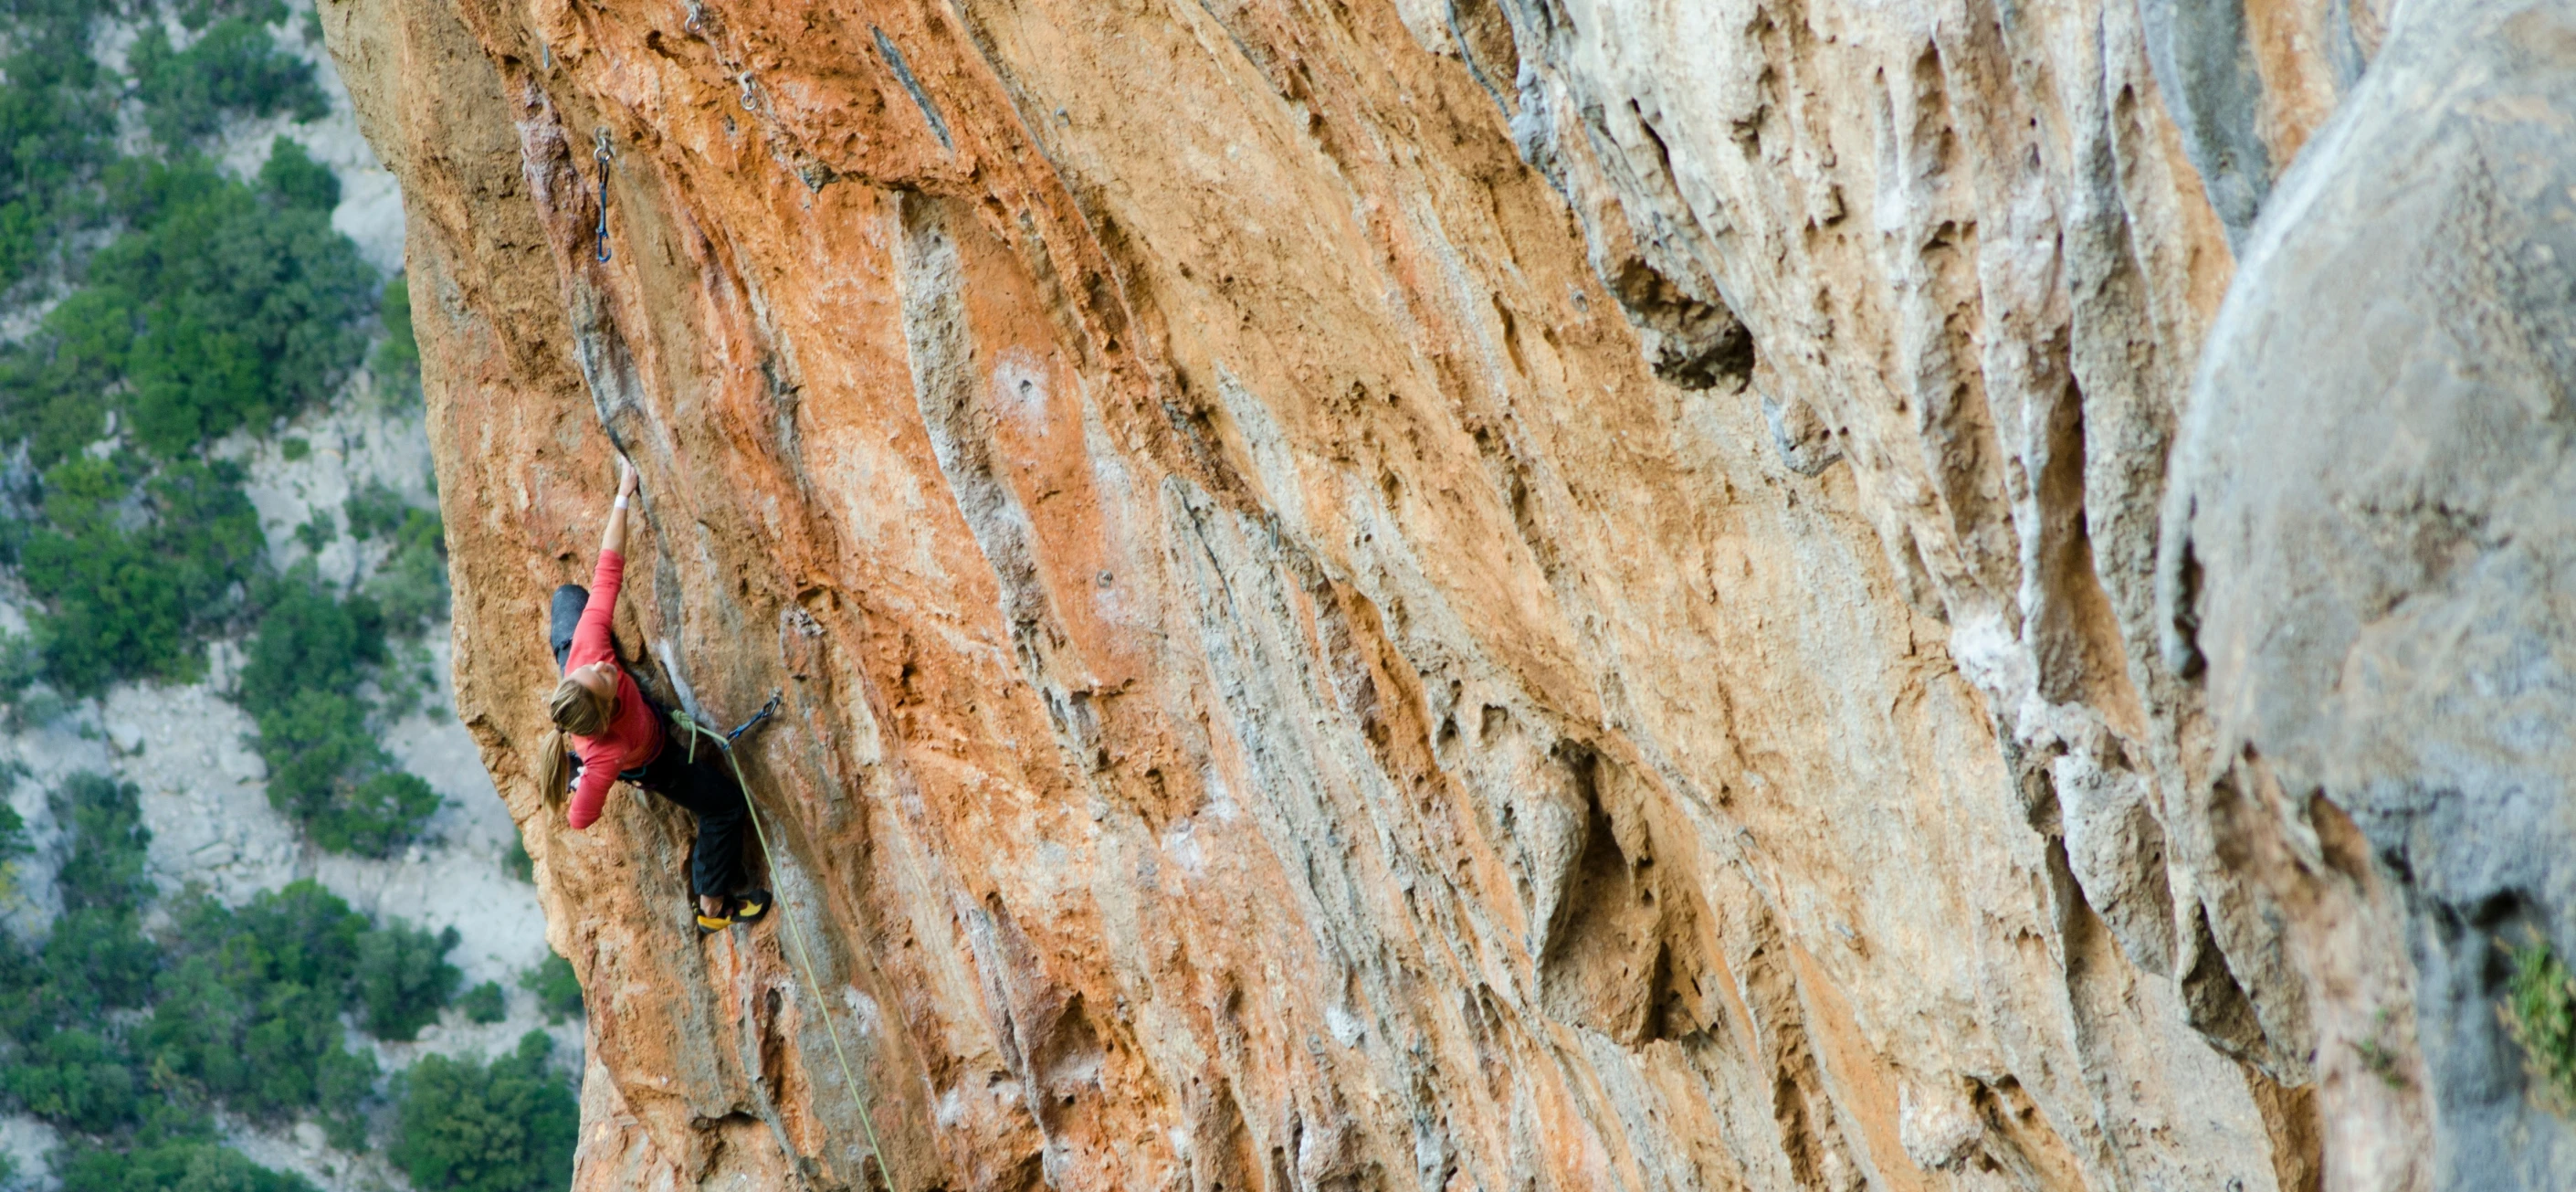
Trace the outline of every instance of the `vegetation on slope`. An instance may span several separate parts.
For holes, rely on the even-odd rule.
[[[2527,1074],[2536,1082],[2540,1099],[2562,1113],[2576,1112],[2576,979],[2547,941],[2536,937],[2507,949],[2511,968],[2501,1015],[2509,1034],[2523,1047]]]
[[[44,942],[27,948],[0,933],[0,1103],[50,1122],[73,1139],[56,1164],[68,1187],[302,1187],[232,1156],[213,1156],[215,1110],[255,1123],[319,1120],[335,1148],[366,1151],[380,1105],[395,1124],[391,1156],[424,1188],[516,1189],[560,1186],[569,1173],[576,1114],[567,1084],[545,1063],[551,1043],[538,1032],[492,1063],[429,1056],[388,1085],[357,1030],[391,1042],[412,1039],[449,1004],[460,978],[446,958],[457,938],[395,920],[377,923],[316,883],[300,881],[232,908],[199,895],[158,907],[167,926],[146,932],[156,898],[144,864],[149,841],[133,786],[84,773],[53,792],[54,811],[70,838],[55,889],[66,909]],[[190,1172],[210,1172],[237,1183],[204,1185]]]
[[[0,695],[22,692],[39,679],[64,694],[92,696],[116,681],[190,681],[202,670],[204,640],[251,630],[254,660],[242,702],[258,724],[274,802],[326,849],[382,857],[412,840],[439,800],[381,749],[365,687],[386,660],[384,629],[416,634],[444,612],[444,568],[437,517],[372,492],[349,510],[354,533],[385,538],[392,552],[363,595],[334,591],[309,572],[271,576],[240,468],[214,448],[238,429],[260,432],[335,395],[366,354],[380,281],[329,220],[339,183],[290,139],[276,139],[255,183],[225,176],[193,148],[229,114],[318,113],[325,107],[309,66],[279,50],[266,27],[285,12],[275,2],[248,5],[192,4],[179,18],[204,35],[181,51],[153,24],[130,53],[134,89],[167,156],[117,159],[110,148],[114,89],[88,56],[92,12],[30,5],[15,10],[2,124],[21,111],[71,121],[51,131],[62,157],[21,188],[16,209],[102,223],[118,234],[84,259],[65,254],[63,235],[24,238],[25,264],[53,251],[63,275],[78,280],[28,339],[0,350],[0,444],[17,444],[38,475],[19,501],[33,513],[0,528],[0,562],[14,561],[35,601],[33,667],[0,650]],[[379,361],[416,367],[405,316]]]
[[[310,563],[273,567],[240,461],[291,418],[336,399],[365,362],[379,401],[417,402],[420,390],[405,287],[382,280],[330,222],[340,183],[293,140],[279,137],[253,178],[232,177],[205,156],[208,139],[236,117],[321,115],[328,105],[310,66],[277,43],[278,0],[184,0],[171,10],[113,0],[15,0],[0,21],[0,302],[50,307],[31,332],[0,347],[0,559],[33,603],[28,636],[0,638],[0,703],[20,726],[121,683],[189,682],[204,675],[209,641],[239,639],[245,660],[234,696],[256,724],[272,802],[322,848],[383,857],[415,838],[438,797],[379,744],[385,714],[402,709],[412,682],[398,642],[440,624],[447,608],[441,525],[381,486],[355,494],[337,514],[351,537],[385,557],[359,587],[327,580]],[[54,890],[63,912],[37,943],[0,934],[0,1109],[39,1116],[64,1134],[52,1171],[68,1192],[114,1189],[274,1192],[310,1187],[301,1177],[265,1170],[220,1142],[230,1123],[320,1122],[335,1147],[356,1153],[390,1141],[419,1189],[560,1187],[569,1176],[574,1107],[541,1034],[494,1061],[436,1059],[388,1081],[369,1040],[414,1040],[457,995],[456,935],[362,915],[317,883],[299,882],[233,907],[192,892],[163,898],[146,874],[147,833],[134,787],[85,774],[50,792],[64,851]],[[98,63],[92,42],[110,18],[139,25],[121,74]],[[486,982],[459,1007],[475,1023],[505,1018],[504,990]],[[0,802],[0,872],[28,849],[24,824]],[[137,157],[118,152],[120,110],[155,142]],[[340,533],[325,509],[297,536],[318,553]],[[286,459],[310,453],[302,439],[284,439]]]

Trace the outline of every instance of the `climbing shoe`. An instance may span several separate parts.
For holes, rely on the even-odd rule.
[[[771,893],[763,888],[732,897],[728,905],[730,923],[750,924],[758,922],[764,918],[772,902]]]
[[[728,913],[711,916],[700,909],[695,912],[695,920],[701,936],[724,931],[736,921],[730,911],[731,903],[728,903]]]

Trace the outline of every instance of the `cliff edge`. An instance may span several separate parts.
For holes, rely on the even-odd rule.
[[[591,1036],[578,1187],[842,1189],[2559,1188],[2576,1176],[2576,1142],[2499,1018],[2508,944],[2576,945],[2568,506],[2576,313],[2576,7],[2561,0],[1908,1],[1389,0],[1378,2],[324,0],[325,27],[372,144],[405,188],[409,271],[453,568],[458,705],[535,856],[553,942],[584,978]],[[646,477],[622,644],[716,725],[783,693],[783,716],[744,745],[786,922],[696,939],[683,900],[684,815],[623,795],[593,831],[568,833],[535,788],[546,592],[585,573],[619,449]]]

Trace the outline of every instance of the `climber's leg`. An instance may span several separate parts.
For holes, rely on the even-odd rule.
[[[741,855],[748,808],[719,748],[700,740],[691,760],[689,745],[676,728],[658,758],[648,766],[640,784],[692,812],[699,828],[692,854],[691,891],[703,898],[724,899],[742,890],[748,879]]]
[[[565,670],[572,639],[580,617],[588,602],[588,591],[578,584],[567,584],[558,588],[552,596],[549,634],[550,646],[558,664],[558,672]]]
[[[698,814],[698,836],[692,852],[692,882],[695,893],[727,898],[742,891],[748,882],[743,858],[743,841],[747,812],[745,797],[728,772],[705,772],[722,764],[721,754],[702,746],[699,761],[692,766],[702,771],[701,790],[710,796]]]

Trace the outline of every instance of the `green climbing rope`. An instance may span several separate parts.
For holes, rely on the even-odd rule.
[[[862,1084],[857,1079],[844,1048],[801,931],[782,896],[776,906],[786,926],[804,976],[815,998],[837,1061],[859,1113],[871,1148],[885,1174],[889,1186],[900,1190],[889,1156],[881,1144]],[[698,723],[694,716],[682,711],[671,719],[690,730],[689,748],[692,761],[697,737],[704,736],[724,754],[741,793],[765,862],[770,863],[775,882],[773,855],[759,814],[732,747],[733,739],[770,713],[768,707],[732,734],[721,734]]]

